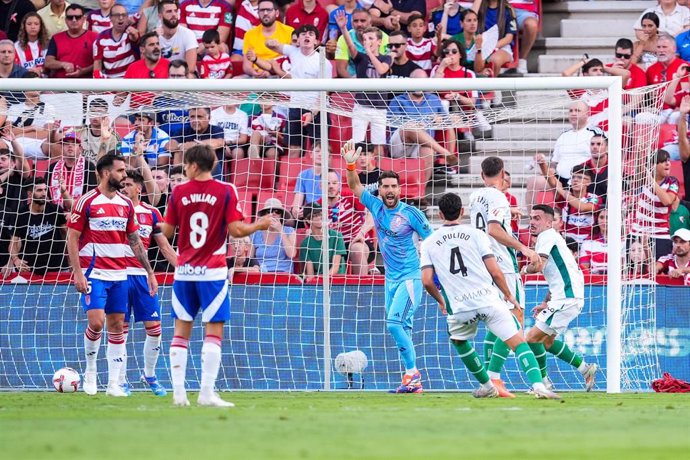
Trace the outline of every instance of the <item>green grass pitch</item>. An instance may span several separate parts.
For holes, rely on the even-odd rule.
[[[3,459],[124,459],[128,458],[161,459],[373,459],[523,459],[536,458],[561,459],[687,459],[690,451],[690,394],[641,394],[565,393],[563,401],[539,401],[523,394],[512,400],[476,400],[466,393],[428,393],[421,395],[391,395],[377,392],[291,393],[238,392],[221,394],[238,405],[233,410],[194,407],[195,395],[191,395],[192,408],[176,408],[171,406],[171,397],[157,398],[147,393],[136,393],[130,398],[117,399],[99,395],[44,393],[0,393],[0,445]]]

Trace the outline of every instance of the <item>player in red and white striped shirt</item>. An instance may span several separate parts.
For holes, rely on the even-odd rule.
[[[138,48],[136,44],[139,38],[137,30],[130,26],[126,8],[122,5],[116,4],[111,10],[112,27],[100,33],[93,44],[94,68],[94,78],[122,78],[128,67],[138,59]]]
[[[169,353],[173,391],[173,403],[177,406],[188,406],[185,383],[189,339],[196,314],[202,310],[202,322],[206,323],[206,333],[201,352],[201,382],[198,404],[203,406],[232,407],[232,403],[223,400],[213,391],[221,360],[221,343],[224,323],[230,319],[230,309],[228,297],[228,272],[226,258],[227,233],[236,238],[247,236],[259,230],[267,230],[271,224],[275,224],[275,218],[270,214],[251,224],[245,224],[234,185],[214,180],[211,174],[217,160],[214,150],[208,145],[200,144],[186,150],[184,154],[185,173],[190,180],[176,187],[170,196],[165,221],[160,227],[166,236],[171,239],[178,227],[178,263],[174,278],[172,299],[173,315],[175,319],[175,330]]]
[[[143,322],[146,333],[143,349],[144,365],[141,381],[147,385],[156,396],[165,396],[167,392],[157,379],[155,373],[156,365],[160,351],[161,341],[161,312],[158,296],[148,296],[147,273],[145,269],[135,256],[131,248],[126,247],[128,288],[128,310],[125,316],[123,327],[124,338],[126,343],[129,330],[130,317],[133,313],[135,322]],[[145,176],[134,170],[128,170],[124,185],[123,194],[132,201],[136,218],[139,225],[139,235],[145,250],[149,249],[151,243],[154,239],[162,254],[172,267],[176,266],[177,257],[174,250],[158,228],[158,224],[164,220],[156,207],[140,201],[141,193],[145,185]],[[126,380],[127,364],[127,354],[125,350],[119,383],[125,392],[129,393],[129,385]],[[158,194],[151,172],[145,160],[140,163],[149,184],[154,187],[153,194]]]
[[[674,233],[672,239],[672,250],[671,254],[663,256],[657,260],[656,267],[657,273],[666,274],[672,278],[683,278],[685,286],[690,284],[690,230],[682,228]]]
[[[67,242],[69,258],[77,291],[83,294],[81,299],[88,321],[84,342],[87,366],[84,375],[84,391],[91,396],[97,393],[96,364],[103,326],[107,317],[108,339],[107,355],[108,367],[108,380],[107,395],[119,397],[128,396],[119,385],[119,380],[125,348],[123,332],[123,322],[127,307],[127,246],[131,247],[132,251],[147,273],[148,295],[155,296],[158,290],[158,285],[139,235],[133,203],[121,193],[126,175],[125,157],[109,154],[98,159],[97,168],[100,182],[97,188],[82,196],[75,205],[69,218]]]
[[[233,72],[230,56],[221,50],[220,37],[218,31],[214,29],[204,31],[202,41],[204,45],[205,53],[199,64],[199,73],[201,78],[212,79],[219,79],[232,78]]]
[[[348,252],[347,259],[353,275],[362,275],[368,273],[369,264],[374,257],[374,247],[369,232],[373,229],[374,225],[372,217],[363,204],[353,195],[342,196],[342,180],[334,170],[328,170],[328,185],[327,196],[330,221],[329,228],[336,230],[342,234]]]
[[[664,150],[658,150],[656,156],[656,166],[652,188],[644,187],[639,195],[635,208],[634,219],[630,233],[635,236],[646,236],[656,239],[655,254],[656,259],[667,254],[671,251],[670,225],[669,220],[672,205],[677,198],[679,190],[679,183],[678,179],[670,175],[671,163],[669,154]]]
[[[407,57],[425,71],[429,76],[436,58],[437,48],[435,39],[431,38],[425,38],[424,35],[427,29],[427,25],[422,15],[414,14],[409,17],[407,29],[410,35],[407,41]]]
[[[180,6],[180,23],[193,31],[199,44],[201,44],[203,34],[206,30],[213,29],[217,29],[220,35],[221,43],[227,43],[229,38],[233,22],[233,17],[230,5],[224,1],[220,0],[186,0]]]
[[[92,10],[86,15],[87,26],[87,30],[90,30],[98,34],[112,27],[111,16],[111,10],[116,0],[97,0],[100,8]]]

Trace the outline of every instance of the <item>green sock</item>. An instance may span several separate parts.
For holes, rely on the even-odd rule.
[[[537,361],[534,354],[531,349],[530,345],[526,343],[522,343],[516,347],[515,353],[522,369],[525,373],[532,384],[538,383],[542,382],[542,374],[540,370],[540,366]]]
[[[503,368],[505,362],[510,353],[510,349],[503,341],[497,338],[493,346],[493,352],[492,352],[488,366],[488,372],[494,372],[500,374]]]
[[[484,363],[484,367],[488,367],[492,357],[495,343],[498,337],[490,331],[488,329],[485,336],[483,345]]]
[[[570,349],[565,343],[559,340],[554,340],[553,344],[547,351],[552,354],[557,358],[577,368],[582,364],[583,358]]]
[[[452,340],[452,344],[459,354],[461,359],[471,374],[482,384],[489,382],[489,377],[478,355],[470,343],[465,341],[458,343]]]
[[[544,345],[541,343],[529,343],[529,346],[535,356],[539,366],[541,372],[542,378],[545,378],[547,374],[546,369],[546,351]]]

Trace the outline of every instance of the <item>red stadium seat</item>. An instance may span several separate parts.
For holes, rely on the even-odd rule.
[[[300,172],[313,166],[313,161],[311,157],[306,156],[301,158],[291,158],[285,157],[280,160],[277,185],[276,189],[283,191],[294,191],[296,180]]]
[[[546,204],[552,207],[555,206],[555,193],[552,191],[542,191],[537,193],[535,196],[535,200],[534,204]]]
[[[247,159],[233,160],[231,163],[231,169],[233,170],[232,181],[237,187],[245,187],[255,189],[273,189],[275,182],[275,160],[269,159]]]
[[[666,145],[674,142],[677,136],[677,129],[675,124],[661,124],[659,132],[659,137],[657,146],[660,150]]]
[[[239,203],[245,222],[250,223],[253,221],[253,209],[254,197],[255,191],[244,187],[237,187]]]
[[[422,198],[425,194],[425,189],[426,185],[423,179],[423,163],[421,159],[405,158],[407,159],[394,159],[385,157],[380,160],[379,168],[383,171],[392,170],[399,174],[401,185],[401,197],[406,198]]]
[[[37,160],[34,165],[35,172],[35,176],[45,178],[49,169],[50,165],[50,160]]]

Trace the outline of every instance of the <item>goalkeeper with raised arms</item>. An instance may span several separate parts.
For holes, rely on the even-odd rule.
[[[424,214],[417,208],[400,202],[400,186],[398,174],[392,171],[383,171],[378,178],[378,197],[373,196],[360,182],[356,169],[356,162],[361,153],[361,148],[355,149],[355,144],[351,139],[342,146],[341,153],[347,164],[347,183],[352,192],[371,213],[374,219],[379,248],[383,257],[385,272],[385,304],[387,329],[394,338],[406,370],[401,385],[389,392],[394,393],[423,393],[421,374],[416,367],[416,355],[411,336],[414,313],[421,303],[422,287],[418,253],[414,238],[415,233],[423,240],[431,234],[431,227]]]

